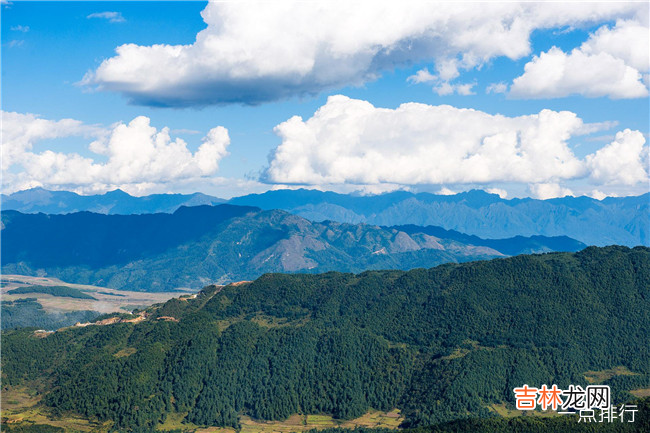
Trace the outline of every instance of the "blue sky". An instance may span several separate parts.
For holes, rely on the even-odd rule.
[[[622,49],[621,41],[647,49],[647,3],[605,7],[598,14],[574,9],[565,19],[542,19],[545,11],[519,16],[507,7],[473,15],[473,11],[449,11],[449,33],[435,33],[441,16],[431,13],[431,24],[406,14],[404,20],[387,20],[384,31],[365,21],[376,10],[336,11],[342,4],[331,2],[323,14],[278,2],[273,10],[257,14],[228,2],[209,6],[204,2],[14,2],[2,5],[2,101],[3,117],[3,193],[36,186],[94,194],[119,187],[133,194],[200,191],[224,197],[284,187],[304,187],[370,193],[398,189],[452,193],[476,187],[513,196],[553,197],[567,194],[595,196],[640,194],[648,191],[648,64],[641,54]],[[563,114],[541,121],[541,111],[572,112],[580,124]],[[500,35],[490,33],[496,22],[512,26]],[[544,80],[557,72],[560,60],[565,74],[552,83]],[[187,47],[181,60],[170,54],[180,45]],[[200,31],[214,42],[194,43]],[[513,23],[519,20],[526,29],[520,38]],[[123,54],[116,54],[116,47],[131,43]],[[200,14],[204,9],[212,14],[208,24]],[[170,138],[157,136],[167,126]],[[487,92],[497,84],[501,84],[501,92]],[[219,125],[223,133],[208,134]],[[450,73],[440,66],[453,63]],[[161,43],[159,52],[147,47]],[[131,124],[140,115],[148,119]],[[296,115],[303,120],[286,122]]]

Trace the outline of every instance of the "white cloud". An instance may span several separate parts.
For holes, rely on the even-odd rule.
[[[594,182],[633,185],[643,181],[639,160],[641,152],[647,152],[642,134],[637,131],[625,131],[617,135],[617,140],[585,159],[576,158],[567,142],[572,138],[611,127],[613,123],[586,124],[572,112],[544,110],[537,114],[514,117],[495,115],[471,109],[461,109],[446,105],[434,106],[408,102],[394,109],[377,108],[368,102],[339,95],[332,97],[308,120],[295,116],[275,127],[275,131],[282,141],[272,155],[263,180],[273,183],[318,185],[331,184],[382,185],[449,185],[503,183],[511,182],[532,184],[531,190],[538,196],[559,196],[572,193],[558,183],[574,179],[589,179]],[[627,173],[616,176],[617,169]]]
[[[647,23],[644,26],[637,21],[618,21],[613,29],[605,25],[600,28],[582,45],[581,49],[584,53],[595,55],[601,53],[610,53],[613,57],[624,60],[625,64],[639,71],[647,72],[650,68],[650,30]]]
[[[505,189],[497,188],[489,188],[485,190],[487,191],[486,192],[499,195],[500,198],[504,199],[506,198],[508,194],[506,190]]]
[[[478,3],[366,1],[358,2],[330,1],[299,2],[287,1],[261,2],[210,2],[201,14],[208,28],[198,33],[194,44],[142,46],[127,44],[117,47],[116,54],[84,77],[83,83],[107,90],[123,92],[136,104],[168,106],[184,106],[233,103],[258,103],[350,85],[358,85],[376,78],[385,70],[416,62],[433,61],[440,83],[437,87],[444,93],[448,88],[442,85],[458,77],[461,71],[479,67],[497,56],[518,59],[530,54],[530,35],[534,30],[596,23],[619,18],[633,18],[647,13],[646,4],[630,2],[580,3],[529,2],[525,3],[482,2]],[[435,76],[427,70],[411,80],[417,82]],[[469,91],[465,86],[457,91]]]
[[[22,32],[24,33],[29,32],[30,28],[29,26],[15,25],[17,26],[12,26],[10,29],[13,31],[17,31]]]
[[[597,132],[610,130],[615,127],[619,125],[619,121],[606,121],[602,122],[598,122],[590,123],[583,124],[581,128],[577,132],[576,130],[576,135],[589,135]],[[595,141],[588,137],[587,141]]]
[[[641,132],[627,129],[617,133],[614,141],[594,153],[586,157],[587,164],[590,169],[592,179],[602,184],[634,185],[640,183],[649,181],[647,169],[648,149],[644,145],[646,141]]]
[[[431,74],[427,68],[419,70],[413,75],[408,77],[406,81],[416,84],[425,83],[429,82],[438,81],[439,78],[435,75]]]
[[[453,85],[452,85],[448,82],[442,82],[435,86],[432,90],[440,96],[444,96],[451,95],[454,93],[455,89]]]
[[[120,12],[110,11],[103,12],[93,13],[87,16],[88,19],[97,18],[101,19],[105,19],[112,23],[121,23],[126,21]]]
[[[456,94],[466,96],[475,94],[472,89],[477,83],[469,83],[453,84],[446,81],[438,81],[438,84],[433,87],[433,91],[440,96],[445,96],[450,95],[456,93]]]
[[[438,195],[454,195],[458,193],[446,187],[442,187],[438,192],[435,193]]]
[[[497,94],[502,93],[506,93],[508,89],[508,85],[506,83],[500,82],[498,83],[493,83],[487,86],[486,89],[486,93],[488,94],[492,93]]]
[[[137,117],[127,124],[117,123],[107,130],[85,125],[78,121],[70,119],[55,121],[40,119],[32,114],[3,113],[2,135],[3,139],[3,189],[9,192],[36,186],[73,189],[97,192],[119,187],[136,192],[175,182],[190,181],[213,175],[217,172],[220,160],[228,153],[226,149],[230,142],[227,130],[220,126],[210,130],[196,151],[192,153],[183,139],[170,137],[168,128],[157,129],[150,125],[150,119],[143,116]],[[65,137],[92,134],[96,139],[89,144],[88,149],[98,157],[84,157],[76,153],[65,153],[48,150],[38,153],[32,151],[33,144],[44,139]]]
[[[545,110],[536,115],[513,117],[494,115],[471,109],[460,109],[446,105],[435,106],[413,103],[406,103],[393,110],[373,107],[370,103],[335,95],[307,121],[294,117],[276,127],[275,131],[282,139],[281,145],[276,149],[267,172],[268,179],[274,182],[289,183],[342,183],[373,184],[377,183],[426,184],[482,183],[500,181],[541,182],[550,177],[571,178],[582,174],[584,167],[567,146],[567,140],[584,124],[574,113]]]
[[[598,200],[602,200],[608,196],[607,194],[597,189],[595,189],[588,195],[591,197]]]
[[[475,83],[464,83],[466,84],[461,84],[455,85],[455,89],[458,94],[466,96],[475,94],[472,90],[472,89],[475,85]]]
[[[517,97],[548,98],[561,97],[577,94],[589,97],[636,98],[648,96],[647,81],[643,81],[650,68],[650,30],[647,26],[630,20],[617,22],[614,28],[603,26],[590,36],[588,40],[579,47],[567,53],[556,47],[535,57],[526,65],[524,74],[514,79],[511,88],[510,95]]]
[[[574,193],[569,189],[563,187],[556,183],[542,183],[530,185],[530,190],[534,197],[543,200],[568,196],[574,196]]]
[[[82,136],[89,137],[101,135],[103,129],[97,126],[85,125],[80,121],[72,119],[64,119],[57,121],[42,119],[33,114],[25,114],[1,111],[2,121],[2,170],[4,171],[14,164],[21,164],[23,156],[31,151],[34,143],[39,141],[74,136]]]

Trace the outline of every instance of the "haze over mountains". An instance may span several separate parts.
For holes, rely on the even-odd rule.
[[[359,272],[371,269],[408,269],[434,266],[440,263],[479,260],[531,252],[564,251],[578,251],[587,245],[566,237],[550,238],[542,237],[486,240],[434,227],[417,228],[413,226],[396,228],[334,222],[314,222],[280,210],[265,211],[249,206],[219,205],[209,206],[181,207],[172,214],[108,215],[86,212],[61,215],[25,214],[15,211],[3,211],[2,216],[2,273],[56,277],[69,283],[90,284],[118,289],[162,291],[184,288],[198,289],[206,285],[252,279],[269,272],[306,272],[313,273],[330,271]]]
[[[528,198],[504,200],[497,195],[475,190],[448,196],[425,193],[416,194],[402,191],[371,196],[304,190],[279,190],[233,198],[227,202],[231,204],[253,206],[266,210],[281,209],[313,221],[331,220],[346,223],[363,223],[385,226],[412,224],[420,226],[436,226],[483,238],[499,239],[520,236],[568,236],[590,245],[650,245],[650,192],[640,196],[622,197],[609,197],[601,201],[586,197],[568,197],[546,200]],[[2,197],[2,209],[33,213],[40,212],[54,214],[87,211],[109,214],[123,214],[173,212],[181,206],[224,203],[224,200],[198,193],[189,195],[173,194],[160,194],[142,197],[133,197],[119,190],[100,195],[82,196],[70,192],[50,191],[37,188]]]

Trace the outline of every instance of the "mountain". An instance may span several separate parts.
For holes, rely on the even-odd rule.
[[[619,405],[650,386],[650,347],[648,340],[650,301],[650,248],[590,247],[579,252],[530,255],[404,271],[372,271],[356,274],[332,272],[315,275],[267,274],[252,282],[206,287],[194,297],[184,296],[130,315],[106,317],[93,324],[60,330],[48,335],[25,330],[3,332],[3,393],[34,387],[43,395],[39,414],[66,419],[77,415],[118,431],[149,431],[171,418],[179,430],[193,431],[201,426],[227,426],[239,428],[242,415],[257,420],[284,420],[295,414],[329,414],[341,420],[359,417],[371,408],[385,412],[399,408],[405,427],[423,426],[470,417],[488,417],[513,409],[515,387],[557,384],[560,389],[598,383],[612,387],[612,403]],[[499,431],[575,431],[561,429],[542,429],[543,419],[531,426],[524,418],[516,429]],[[646,409],[640,422],[648,425]],[[601,431],[597,425],[589,425],[589,431]],[[450,428],[446,431],[477,431]]]
[[[2,210],[17,210],[24,213],[64,214],[85,211],[106,214],[133,214],[156,213],[164,212],[169,213],[173,212],[181,206],[213,205],[226,202],[224,200],[200,193],[188,194],[157,194],[140,197],[134,197],[119,189],[100,195],[93,195],[83,196],[72,192],[62,191],[49,191],[42,188],[35,188],[6,195],[2,194]]]
[[[421,226],[436,226],[484,238],[496,239],[520,236],[567,236],[589,245],[602,246],[616,244],[631,246],[640,245],[650,246],[650,193],[635,197],[609,197],[600,201],[586,197],[568,197],[546,200],[538,200],[529,198],[504,200],[497,195],[475,190],[452,195],[418,194],[402,191],[369,196],[300,189],[296,190],[278,190],[232,198],[228,204],[258,207],[265,210],[281,209],[313,221],[335,221],[354,224],[361,223],[384,226],[411,224]],[[26,213],[56,214],[83,211],[111,214],[123,214],[173,212],[181,206],[223,203],[221,199],[200,194],[185,195],[175,194],[161,194],[142,197],[133,197],[119,190],[102,195],[82,196],[67,192],[48,191],[37,188],[1,197],[3,210],[16,210]]]
[[[530,198],[505,200],[494,194],[474,190],[453,195],[417,194],[401,191],[371,196],[356,196],[302,189],[270,191],[262,194],[254,194],[231,199],[230,204],[257,206],[263,209],[282,209],[314,221],[331,220],[354,223],[365,223],[386,226],[410,224],[421,226],[432,225],[486,238],[507,238],[517,236],[568,236],[590,245],[602,246],[616,244],[631,246],[640,245],[650,246],[650,193],[634,197],[608,197],[601,201],[585,197],[568,197],[545,200],[539,200]]]
[[[446,230],[440,227],[432,226],[423,227],[412,225],[403,225],[401,226],[393,226],[389,228],[409,234],[425,234],[431,236],[457,241],[466,244],[485,246],[496,250],[506,255],[515,255],[529,253],[535,253],[559,251],[573,252],[584,248],[586,245],[574,239],[564,236],[549,237],[543,236],[533,236],[529,237],[519,236],[503,239],[483,239],[473,235],[469,235],[452,230]]]
[[[529,240],[519,238],[494,241],[428,228],[409,227],[404,229],[327,221],[319,224],[280,210],[262,211],[257,207],[225,205],[181,207],[172,214],[107,215],[84,212],[62,215],[28,214],[12,211],[2,212],[2,271],[7,274],[36,275],[55,277],[70,283],[89,284],[127,290],[166,291],[181,288],[198,289],[208,284],[252,279],[268,272],[302,272],[315,273],[333,270],[349,272],[358,272],[371,269],[407,269],[432,266],[447,262],[460,262],[513,255],[531,251],[540,252],[556,250],[577,251],[586,245],[570,239],[537,237]],[[503,253],[491,245],[497,246],[508,253]]]

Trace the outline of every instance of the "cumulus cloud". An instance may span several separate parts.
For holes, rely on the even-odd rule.
[[[34,143],[39,141],[74,136],[80,136],[91,137],[101,135],[104,131],[101,127],[86,125],[80,121],[72,119],[64,119],[57,121],[43,119],[33,114],[25,114],[2,111],[2,118],[2,170],[4,171],[14,164],[20,164],[24,155],[32,150]]]
[[[567,53],[555,47],[535,57],[526,65],[524,74],[514,79],[511,88],[510,95],[517,97],[538,98],[546,98],[563,97],[575,94],[591,97],[636,98],[648,96],[647,75],[650,69],[650,30],[647,25],[631,20],[624,20],[616,23],[615,27],[602,26],[579,47]]]
[[[648,148],[644,146],[646,141],[641,132],[627,129],[616,134],[614,141],[585,158],[590,171],[590,176],[596,181],[603,184],[633,185],[644,182],[648,182],[648,173],[645,169],[648,165]]]
[[[647,14],[645,4],[628,2],[588,3],[554,3],[550,2],[520,3],[486,2],[479,3],[366,1],[358,2],[329,1],[299,2],[260,2],[210,2],[201,13],[208,28],[198,33],[194,44],[142,46],[127,44],[117,47],[115,56],[106,60],[94,71],[88,73],[81,82],[101,89],[122,92],[135,104],[167,106],[184,106],[235,103],[253,104],[350,85],[358,85],[377,78],[384,70],[418,62],[434,61],[437,92],[448,92],[461,71],[479,67],[497,56],[518,59],[530,54],[530,34],[538,29],[580,25]],[[427,71],[413,77],[412,82],[421,82],[435,75]],[[460,94],[472,91],[465,84],[455,90]]]
[[[97,18],[101,19],[105,19],[112,23],[121,23],[126,21],[120,12],[110,11],[103,12],[93,13],[87,16],[88,19]]]
[[[584,168],[568,147],[567,140],[584,125],[574,113],[546,110],[534,115],[515,117],[493,115],[471,109],[461,109],[446,105],[436,106],[414,103],[403,104],[395,109],[376,108],[368,102],[339,95],[330,97],[325,105],[306,121],[296,116],[277,126],[274,131],[283,139],[281,145],[276,149],[267,172],[268,179],[275,182],[292,183],[346,183],[370,184],[379,183],[421,184],[480,183],[500,181],[541,182],[549,177],[570,178],[581,175]]]
[[[180,181],[190,181],[213,175],[217,172],[220,160],[227,154],[227,147],[230,141],[227,130],[221,126],[211,129],[202,141],[196,152],[192,153],[183,139],[170,137],[168,128],[157,129],[150,124],[150,119],[143,116],[137,117],[128,123],[118,123],[107,129],[87,126],[78,121],[70,119],[55,121],[41,119],[31,114],[3,113],[2,135],[3,139],[3,167],[4,189],[10,192],[36,186],[93,191],[104,191],[118,187],[133,190],[147,190],[157,185]],[[73,136],[92,135],[95,139],[87,148],[97,156],[91,158],[75,153],[65,153],[48,150],[38,153],[33,151],[33,145],[42,139]]]
[[[377,108],[368,102],[339,95],[332,97],[308,120],[295,116],[277,126],[274,131],[283,140],[273,153],[262,180],[273,183],[320,185],[325,184],[390,185],[449,185],[503,183],[513,182],[531,184],[531,191],[538,197],[568,195],[571,191],[558,185],[560,181],[589,178],[597,183],[638,184],[648,175],[639,170],[642,152],[647,152],[643,135],[637,131],[625,131],[617,135],[617,140],[583,160],[575,156],[568,143],[571,138],[611,127],[611,123],[586,124],[572,112],[544,110],[536,114],[514,117],[495,115],[472,109],[461,109],[446,105],[434,106],[408,102],[394,109]],[[506,191],[494,191],[500,195]]]
[[[563,187],[557,183],[541,183],[539,184],[534,184],[530,186],[530,190],[533,196],[536,198],[544,200],[548,199],[565,197],[566,196],[574,196],[574,193],[570,189]]]

